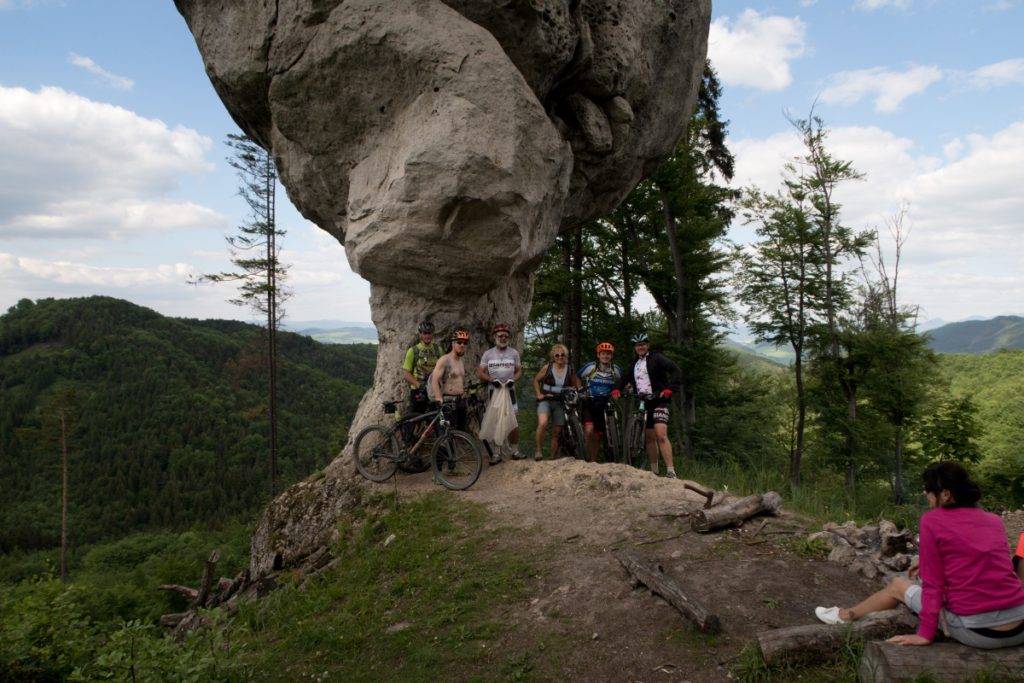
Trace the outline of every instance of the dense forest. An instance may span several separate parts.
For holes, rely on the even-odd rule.
[[[261,328],[236,321],[173,319],[124,301],[105,297],[20,302],[0,318],[0,502],[0,550],[49,548],[60,543],[60,416],[64,414],[69,466],[69,531],[72,546],[150,528],[172,528],[255,512],[269,496],[263,343]],[[372,378],[376,347],[368,345],[322,345],[303,335],[280,333],[280,467],[283,483],[299,479],[327,462],[342,448],[355,407]]]

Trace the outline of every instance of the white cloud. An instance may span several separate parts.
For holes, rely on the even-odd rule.
[[[190,128],[170,128],[160,120],[144,118],[124,108],[98,102],[50,86],[36,91],[0,86],[0,175],[0,237],[59,236],[123,237],[188,227],[224,227],[226,220],[214,211],[190,202],[176,201],[168,197],[184,174],[206,173],[214,168],[205,158],[213,142]]]
[[[998,62],[984,66],[970,72],[965,76],[972,87],[985,90],[995,87],[1009,85],[1024,84],[1024,58],[1016,58]]]
[[[926,310],[950,319],[1021,311],[1024,291],[1024,195],[1018,189],[1024,185],[1024,120],[989,136],[966,135],[947,146],[946,160],[920,153],[911,140],[876,127],[842,127],[833,129],[828,146],[838,158],[852,161],[855,168],[867,174],[866,181],[846,184],[838,192],[846,223],[857,228],[880,227],[902,202],[908,203],[913,230],[908,250],[905,277],[906,301],[921,304]],[[766,189],[777,187],[781,165],[800,151],[798,137],[788,132],[761,139],[740,140],[732,144],[737,160],[737,185],[754,184]],[[749,237],[749,229],[736,229],[737,237]]]
[[[27,277],[31,277],[63,285],[86,285],[90,288],[127,288],[139,286],[166,283],[183,282],[194,270],[190,265],[182,263],[161,265],[151,268],[99,267],[86,264],[64,261],[55,261],[19,256],[0,252],[0,280]]]
[[[113,73],[103,68],[94,62],[91,58],[73,53],[69,53],[69,62],[73,65],[83,69],[96,76],[109,85],[120,90],[130,90],[134,85],[134,81],[128,78]]]
[[[854,5],[858,9],[866,11],[872,11],[886,7],[891,7],[899,9],[906,9],[910,4],[910,0],[857,0]]]
[[[935,66],[911,66],[903,71],[893,71],[882,67],[840,72],[832,76],[830,85],[822,92],[821,98],[824,103],[847,105],[854,104],[865,97],[874,96],[875,111],[889,113],[896,111],[904,99],[912,95],[920,93],[943,77],[943,71]]]
[[[805,50],[806,25],[799,17],[765,16],[752,9],[747,9],[734,20],[724,16],[712,22],[709,39],[709,58],[726,85],[740,85],[768,91],[782,90],[791,84],[793,79],[790,68],[790,61],[801,56]]]
[[[998,12],[1007,11],[1014,8],[1019,4],[1019,0],[996,0],[987,4],[982,7],[983,11],[990,12]]]
[[[65,6],[64,0],[0,0],[0,10],[23,9],[29,9],[35,7],[52,5]]]

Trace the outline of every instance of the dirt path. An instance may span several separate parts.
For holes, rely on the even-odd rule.
[[[738,654],[759,630],[812,622],[814,605],[850,604],[878,586],[833,563],[801,557],[789,549],[787,531],[803,530],[800,522],[787,513],[772,519],[755,535],[761,521],[747,523],[746,528],[701,536],[690,531],[687,518],[651,517],[651,513],[699,510],[705,499],[684,488],[681,481],[662,478],[619,464],[593,464],[567,460],[506,462],[488,469],[471,491],[456,494],[486,506],[493,514],[495,523],[532,530],[544,568],[532,598],[503,617],[514,624],[508,642],[501,644],[511,664],[539,679],[583,677],[589,680],[655,681],[659,680],[724,681]],[[722,619],[723,635],[709,638],[696,631],[667,603],[633,586],[611,551],[626,547],[662,564],[666,571]],[[399,478],[401,496],[435,488],[427,474]]]

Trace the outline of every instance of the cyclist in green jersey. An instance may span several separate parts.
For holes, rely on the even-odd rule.
[[[415,413],[423,413],[430,409],[430,398],[428,394],[429,378],[439,358],[444,355],[444,350],[440,344],[433,341],[435,328],[433,322],[425,321],[418,326],[419,342],[408,349],[402,366],[404,378],[410,387],[410,410]]]

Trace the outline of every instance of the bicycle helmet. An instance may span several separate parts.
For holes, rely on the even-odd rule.
[[[647,331],[641,331],[633,334],[631,340],[633,344],[644,344],[649,343],[649,337]]]
[[[470,338],[470,335],[469,331],[463,328],[460,328],[455,331],[452,336],[452,341],[461,341],[468,342]]]
[[[614,345],[608,342],[601,342],[596,347],[596,352],[601,353],[599,352],[605,351],[614,353],[615,350]]]
[[[492,335],[495,335],[501,332],[504,332],[510,334],[510,330],[508,325],[503,322],[499,322],[494,325],[492,329]]]
[[[428,321],[424,321],[419,324],[418,329],[418,333],[428,334],[426,333],[433,334],[435,331],[435,327],[433,323]]]

